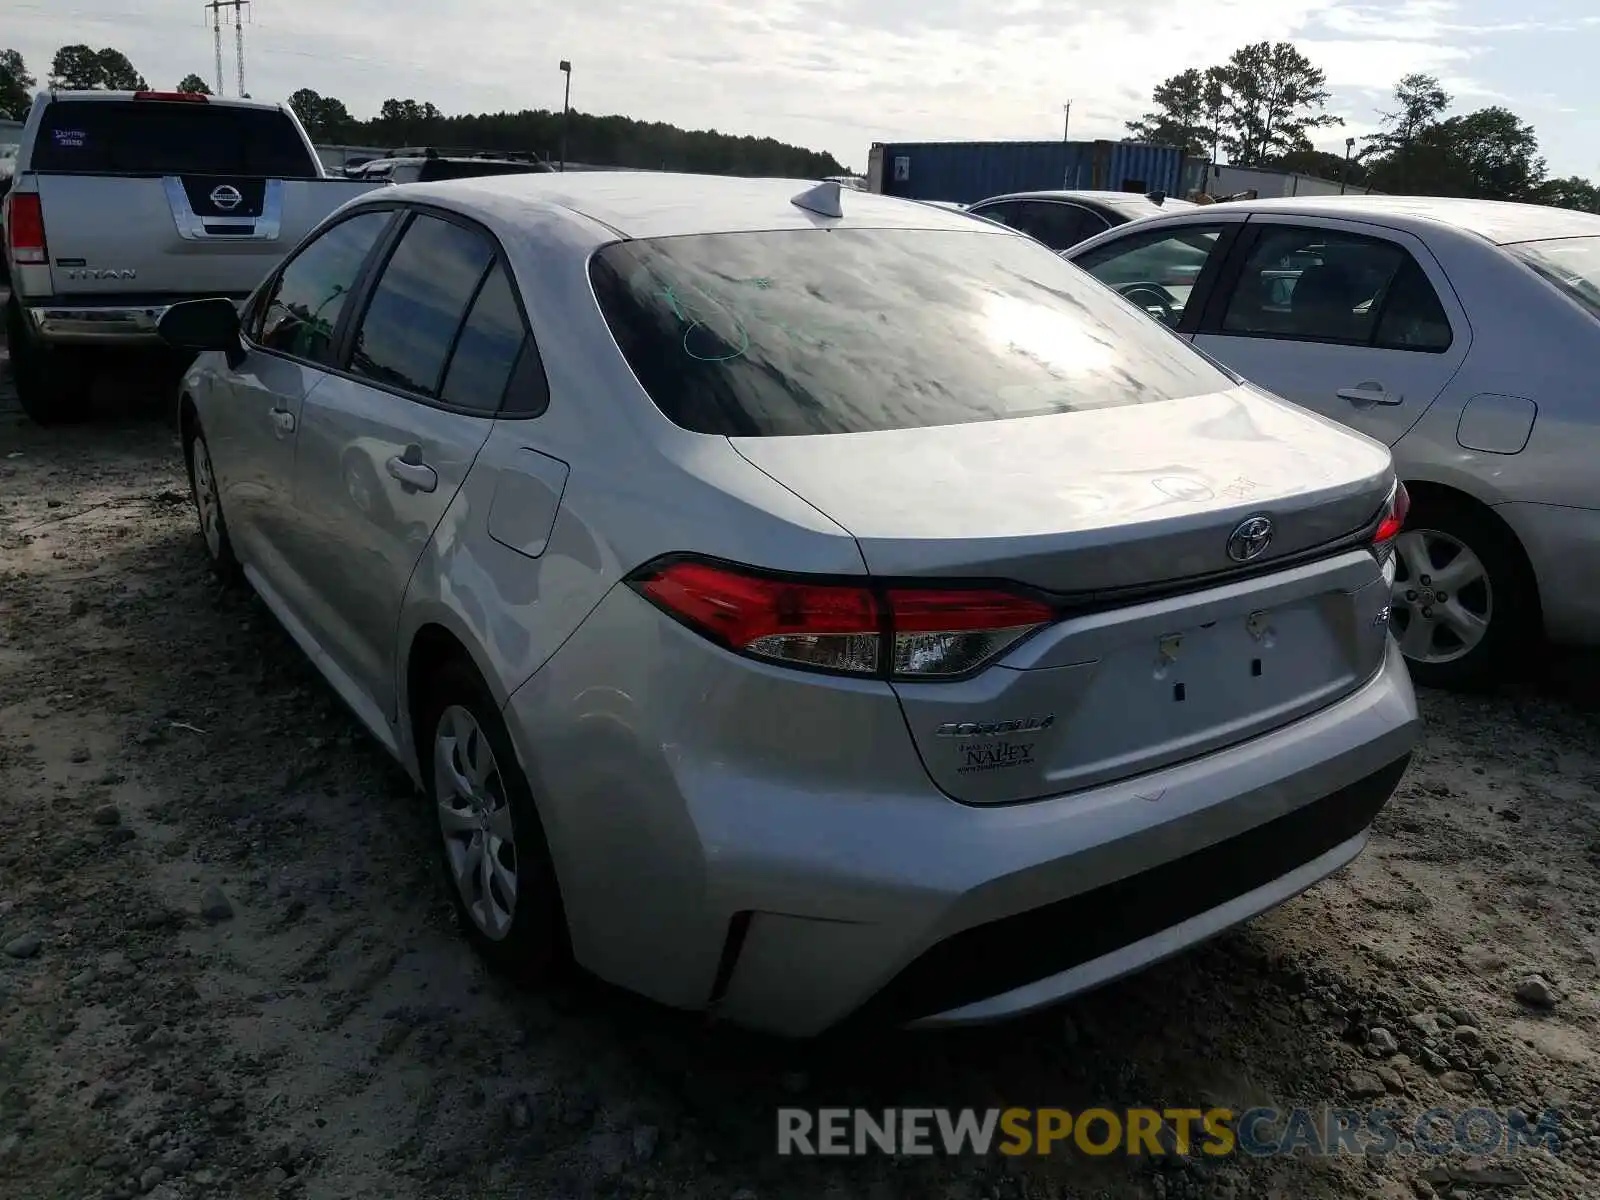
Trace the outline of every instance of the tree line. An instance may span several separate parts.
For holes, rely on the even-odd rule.
[[[1313,148],[1311,132],[1344,124],[1342,118],[1326,111],[1330,96],[1325,73],[1291,43],[1257,42],[1238,49],[1220,65],[1183,71],[1160,82],[1152,91],[1152,110],[1125,125],[1129,135],[1143,141],[1176,146],[1215,162],[1290,170],[1392,194],[1439,195],[1542,203],[1600,213],[1600,188],[1583,177],[1551,178],[1533,127],[1502,105],[1446,116],[1454,100],[1436,77],[1421,72],[1406,75],[1395,84],[1392,111],[1381,112],[1379,132],[1354,141],[1346,158]]]
[[[433,103],[397,98],[386,99],[375,117],[357,119],[339,99],[302,87],[288,101],[315,142],[393,147],[421,145],[535,154],[555,161],[560,157],[564,124],[567,160],[597,165],[644,168],[730,175],[820,177],[847,173],[832,155],[766,138],[726,134],[713,130],[685,130],[669,124],[573,111],[564,123],[562,112],[539,109],[446,117]],[[150,86],[120,50],[77,44],[60,47],[52,61],[47,86],[65,89],[144,90]],[[29,74],[20,52],[0,49],[0,115],[21,119],[27,112],[37,80]],[[175,91],[212,94],[204,79],[192,73],[180,80]]]

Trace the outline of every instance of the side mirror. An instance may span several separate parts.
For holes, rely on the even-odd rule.
[[[198,352],[207,351],[222,351],[227,353],[230,365],[237,366],[243,357],[240,317],[232,301],[221,297],[177,303],[170,306],[158,323],[158,335],[169,345],[178,350]]]

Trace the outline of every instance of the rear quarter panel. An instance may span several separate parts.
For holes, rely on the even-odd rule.
[[[1588,508],[1600,507],[1600,485],[1594,481],[1594,443],[1600,420],[1600,380],[1596,380],[1592,364],[1600,360],[1600,322],[1504,251],[1468,234],[1434,245],[1435,251],[1473,325],[1473,346],[1462,367],[1421,420],[1394,447],[1397,470],[1404,479],[1438,483],[1466,493],[1487,504],[1528,502]],[[1526,444],[1518,453],[1489,453],[1463,446],[1458,438],[1464,411],[1477,396],[1518,397],[1532,402],[1537,412]]]

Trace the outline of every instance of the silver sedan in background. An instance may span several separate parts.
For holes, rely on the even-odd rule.
[[[1394,630],[1418,683],[1442,686],[1481,684],[1518,667],[1541,634],[1558,643],[1600,645],[1600,410],[1595,367],[1600,361],[1600,216],[1540,206],[1454,199],[1354,196],[1257,201],[1197,208],[1112,231],[1070,249],[1064,255],[1253,383],[1390,445],[1414,506],[1400,538],[1393,602]]]
[[[670,1004],[797,1036],[855,1019],[934,1024],[989,1020],[1038,1007],[1150,963],[1281,902],[1354,858],[1405,768],[1419,725],[1410,680],[1387,629],[1389,552],[1406,510],[1387,449],[1243,384],[1026,236],[935,207],[821,185],[634,173],[478,178],[372,192],[331,217],[273,272],[240,314],[225,299],[174,306],[161,323],[165,338],[201,353],[181,385],[181,427],[206,549],[222,573],[243,575],[344,700],[428,795],[463,929],[492,964],[533,976],[573,958],[599,976]]]

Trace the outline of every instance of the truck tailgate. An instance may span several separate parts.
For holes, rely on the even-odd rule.
[[[365,181],[334,179],[271,179],[210,176],[142,176],[43,174],[36,176],[50,261],[54,295],[84,297],[122,293],[236,295],[248,293],[310,228],[344,201],[382,184]]]

